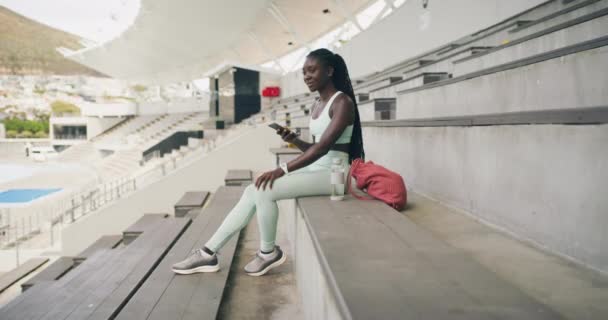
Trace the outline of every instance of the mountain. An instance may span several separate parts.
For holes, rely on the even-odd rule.
[[[55,48],[62,47],[74,50],[82,48],[79,42],[79,37],[34,21],[4,7],[0,5],[0,74],[25,75],[81,75],[106,77],[101,73],[63,57]]]

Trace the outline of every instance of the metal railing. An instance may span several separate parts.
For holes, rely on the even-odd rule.
[[[112,202],[135,190],[136,190],[135,179],[127,178],[122,178],[111,182],[83,188],[81,192],[68,194],[61,197],[54,197],[28,206],[12,208],[5,208],[0,211],[0,248],[12,247],[31,239],[46,231],[52,230],[55,225],[69,224],[107,204]],[[54,241],[52,231],[48,242],[42,241],[37,243],[54,245]]]

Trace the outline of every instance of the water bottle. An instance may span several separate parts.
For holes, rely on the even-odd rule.
[[[345,184],[344,179],[344,174],[345,170],[341,158],[335,158],[332,160],[331,175],[331,193],[330,200],[344,200],[344,188]]]

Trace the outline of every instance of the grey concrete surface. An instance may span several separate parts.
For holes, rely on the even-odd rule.
[[[397,119],[415,119],[424,118],[535,110],[560,109],[605,105],[608,100],[608,92],[605,85],[608,81],[608,74],[604,70],[608,62],[608,47],[600,47],[513,69],[507,70],[452,83],[417,91],[405,91],[397,96]]]
[[[608,301],[608,276],[596,272],[579,266],[564,259],[540,250],[481,223],[468,215],[445,206],[424,196],[411,192],[409,196],[409,208],[403,213],[420,226],[432,232],[434,236],[463,251],[463,255],[466,255],[477,261],[530,296],[555,310],[568,319],[608,319],[608,305],[604,302]]]
[[[455,77],[486,68],[493,67],[505,63],[528,57],[545,52],[600,37],[608,34],[608,16],[604,16],[599,18],[561,30],[511,46],[474,58],[455,63],[453,69]],[[608,1],[602,1],[600,4],[604,7],[608,6]]]
[[[294,265],[294,257],[289,238],[286,222],[285,211],[279,211],[279,223],[277,231],[277,243],[287,256],[287,261],[282,265],[270,271],[265,276],[255,277],[246,275],[243,268],[254,256],[259,247],[259,232],[256,217],[252,219],[246,228],[242,230],[241,237],[236,252],[221,305],[218,314],[218,320],[255,320],[259,319],[280,320],[286,319],[295,320],[304,319],[297,293]]]
[[[542,246],[553,252],[566,256],[598,270],[608,271],[608,231],[608,198],[603,195],[608,186],[608,125],[533,125],[522,126],[386,128],[363,127],[363,138],[365,142],[366,158],[397,172],[402,175],[408,187],[454,207],[459,208],[484,221],[509,231],[521,239],[526,239]],[[385,148],[386,144],[394,147]]]

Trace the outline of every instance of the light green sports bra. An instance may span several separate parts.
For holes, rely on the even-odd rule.
[[[329,114],[329,110],[332,104],[335,99],[342,91],[337,91],[330,99],[317,119],[313,119],[311,110],[311,114],[309,126],[310,132],[315,138],[315,142],[319,142],[322,134],[328,126],[331,120]],[[351,124],[345,128],[343,132],[334,144],[350,143],[352,135],[353,125]]]

